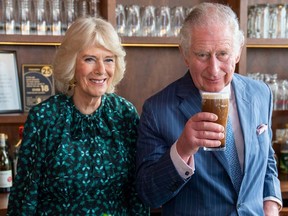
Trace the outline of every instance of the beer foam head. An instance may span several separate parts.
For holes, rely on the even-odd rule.
[[[203,99],[229,99],[229,93],[227,92],[201,92],[201,95]]]

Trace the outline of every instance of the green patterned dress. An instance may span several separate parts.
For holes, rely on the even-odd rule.
[[[61,94],[50,97],[47,101],[33,107],[30,111],[25,125],[23,141],[21,146],[18,165],[18,173],[16,177],[10,194],[8,208],[8,215],[25,215],[29,216],[40,215],[59,216],[63,215],[72,216],[93,215],[97,216],[106,215],[120,216],[149,215],[147,208],[142,205],[135,192],[135,158],[138,117],[135,107],[125,99],[115,94],[107,94],[103,96],[101,105],[92,115],[85,115],[79,112],[73,103],[72,98]]]

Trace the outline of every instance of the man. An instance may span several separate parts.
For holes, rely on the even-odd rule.
[[[281,193],[274,153],[271,145],[272,133],[271,129],[272,101],[271,91],[266,84],[234,73],[236,64],[239,60],[244,42],[244,37],[235,14],[228,6],[210,3],[203,3],[194,7],[184,22],[180,35],[180,49],[189,70],[185,75],[146,101],[143,107],[139,128],[139,135],[137,147],[137,188],[139,195],[145,203],[153,207],[162,206],[162,214],[174,216],[197,215],[258,215],[278,215],[282,204]],[[240,166],[237,172],[241,177],[239,188],[235,186],[236,175],[231,174],[231,158],[222,151],[204,151],[203,147],[216,147],[220,145],[220,140],[224,138],[224,128],[220,125],[215,123],[217,116],[211,113],[201,111],[201,91],[215,92],[226,91],[230,92],[229,109],[229,116],[235,141],[226,140],[227,144],[236,146],[238,156],[237,159]]]

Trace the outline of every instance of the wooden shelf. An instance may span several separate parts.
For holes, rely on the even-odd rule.
[[[246,47],[249,48],[288,48],[288,39],[285,38],[281,39],[256,39],[248,38],[247,40]]]
[[[61,41],[63,38],[63,36],[59,36],[45,35],[42,36],[38,35],[0,35],[0,45],[27,45],[31,46],[36,45],[36,46],[43,45],[51,46],[52,45],[60,45]],[[178,38],[174,37],[122,37],[122,42],[123,46],[143,46],[145,47],[149,46],[158,47],[156,46],[163,47],[178,47]]]
[[[0,114],[0,119],[1,125],[4,124],[24,124],[27,118],[28,113],[19,113],[15,114]]]
[[[0,45],[37,45],[35,46],[43,45],[47,45],[51,46],[52,45],[60,45],[63,36],[43,35],[0,35]]]
[[[274,110],[273,113],[273,117],[275,118],[284,116],[288,116],[288,110]]]
[[[157,47],[178,47],[178,43],[179,41],[177,37],[122,37],[122,42],[123,46],[127,46],[150,47],[148,46]]]

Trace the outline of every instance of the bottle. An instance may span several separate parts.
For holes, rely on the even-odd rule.
[[[18,131],[18,140],[15,146],[14,145],[13,160],[13,167],[14,177],[16,176],[17,172],[17,166],[19,151],[22,141],[24,126],[19,126]]]
[[[6,192],[10,192],[10,189],[12,186],[13,181],[12,176],[12,167],[11,162],[9,159],[8,154],[6,148],[6,144],[5,135],[4,133],[0,133],[0,192],[2,193]]]

